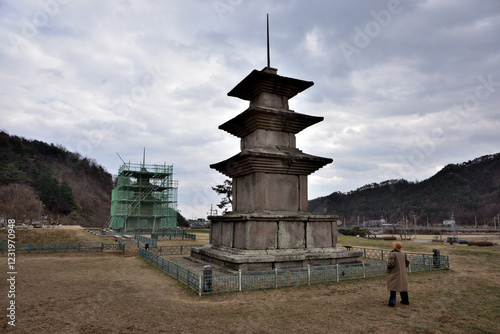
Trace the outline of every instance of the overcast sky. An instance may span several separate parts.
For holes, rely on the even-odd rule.
[[[209,168],[210,164],[224,160],[239,152],[239,139],[221,130],[217,127],[245,110],[249,102],[226,96],[228,92],[254,69],[260,70],[266,66],[266,12],[270,17],[271,66],[277,68],[279,75],[315,82],[313,86],[289,101],[291,109],[304,114],[323,116],[325,120],[297,134],[297,147],[306,153],[331,158],[335,161],[309,176],[309,200],[337,191],[348,192],[366,184],[391,179],[423,180],[433,175],[448,163],[458,163],[500,151],[500,1],[416,1],[318,1],[199,0],[113,1],[75,0],[5,1],[0,2],[0,128],[11,134],[60,145],[94,159],[114,175],[122,163],[117,153],[127,162],[141,163],[144,146],[148,164],[173,164],[179,187],[178,208],[186,218],[203,217],[220,199],[210,188],[226,179],[223,175]]]

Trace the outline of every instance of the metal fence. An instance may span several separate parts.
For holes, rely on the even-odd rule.
[[[409,272],[416,271],[425,271],[424,267],[425,268],[431,268],[428,270],[432,270],[432,268],[445,266],[445,269],[449,269],[449,260],[448,256],[438,256],[433,254],[419,253],[405,252],[410,262],[410,265],[408,269]],[[389,255],[392,250],[377,249],[358,247],[350,247],[350,249],[363,252],[363,257],[368,258],[382,260],[387,260]]]
[[[196,291],[200,290],[201,283],[201,279],[202,275],[191,270],[185,268],[169,260],[158,255],[143,248],[139,248],[139,255],[147,261],[153,264],[169,275],[175,278],[179,281],[185,284]]]
[[[196,240],[196,234],[188,233],[186,231],[182,230],[163,230],[161,231],[156,231],[151,233],[151,238],[154,239],[175,240]]]
[[[157,239],[154,239],[140,235],[136,234],[133,238],[138,240],[137,246],[140,247],[139,241],[145,244],[148,243],[150,247],[157,247]]]
[[[367,262],[352,264],[310,267],[291,269],[276,269],[272,271],[252,272],[246,272],[238,271],[237,273],[204,275],[182,267],[159,255],[141,248],[139,254],[143,258],[155,265],[168,274],[195,290],[199,295],[206,294],[265,289],[330,282],[339,282],[345,280],[385,276],[387,266],[386,261],[372,262]],[[449,269],[449,261],[448,256],[436,256],[428,254],[418,254],[418,256],[409,256],[411,262],[407,272],[417,272]],[[381,257],[389,254],[377,250]]]
[[[43,243],[15,243],[15,252],[18,253],[49,252],[53,252],[72,251],[76,252],[87,251],[95,251],[120,250],[125,253],[125,244],[119,241],[119,244],[108,244],[96,242],[89,242],[69,243],[65,242]],[[0,248],[2,255],[7,249],[7,245],[2,238]]]
[[[153,252],[159,255],[190,255],[192,246],[185,246],[179,245],[181,246],[159,246],[156,248],[152,249]]]
[[[137,233],[133,232],[135,231],[124,231],[106,230],[102,230],[101,233],[103,236],[106,235],[124,235],[128,235],[132,236]]]

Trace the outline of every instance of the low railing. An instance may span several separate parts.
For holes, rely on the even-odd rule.
[[[196,234],[188,233],[184,230],[163,230],[159,231],[156,231],[151,233],[151,238],[154,239],[175,240],[196,240]]]
[[[425,268],[433,266],[437,263],[446,267],[446,269],[449,269],[448,257],[447,256],[444,258],[438,255],[422,253],[405,252],[410,262],[409,273],[414,268],[425,267]],[[349,245],[349,249],[363,252],[363,257],[368,258],[382,260],[387,260],[389,255],[392,250],[377,249],[360,247],[350,247]],[[442,263],[440,262],[445,261]]]
[[[330,282],[339,282],[345,280],[385,276],[387,265],[385,261],[326,266],[320,266],[291,269],[276,269],[272,271],[252,272],[246,272],[238,271],[237,273],[204,275],[184,268],[162,256],[141,248],[139,254],[143,258],[152,263],[171,276],[185,284],[200,294],[220,293],[229,292],[276,288],[288,286],[303,285]],[[448,256],[437,256],[421,253],[419,257],[412,257],[408,273],[417,272],[449,269],[449,261]],[[381,256],[385,253],[380,252]]]
[[[15,243],[15,252],[18,253],[49,252],[53,252],[72,251],[76,252],[87,251],[95,251],[120,250],[125,253],[125,244],[120,242],[117,244],[108,244],[96,242],[78,242],[73,243],[63,242],[56,242],[52,243]],[[7,251],[7,246],[6,242],[2,238],[0,245],[0,250],[3,255],[3,251]]]
[[[156,248],[152,250],[154,252],[159,255],[190,255],[192,246],[185,246],[181,245],[179,246],[159,246]]]
[[[157,247],[157,239],[154,239],[140,235],[136,234],[135,236],[134,234],[134,239],[138,240],[137,246],[140,247],[139,241],[145,244],[147,243],[150,247]]]
[[[202,283],[201,279],[202,275],[191,270],[185,268],[169,260],[158,255],[143,248],[139,248],[139,256],[143,258],[147,261],[153,264],[169,275],[173,277],[179,281],[185,284],[196,291],[201,291],[204,289],[200,289]]]

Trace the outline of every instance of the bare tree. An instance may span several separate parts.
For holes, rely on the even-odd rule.
[[[17,223],[22,220],[34,218],[39,218],[40,210],[40,202],[38,197],[30,186],[19,184],[10,184],[5,186],[0,186],[0,213],[4,215],[8,219],[15,219]]]

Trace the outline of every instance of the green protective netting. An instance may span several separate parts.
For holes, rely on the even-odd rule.
[[[177,228],[177,188],[178,182],[173,179],[173,165],[156,165],[134,164],[128,163],[121,166],[119,170],[116,188],[112,189],[111,214],[110,223],[109,227],[116,230],[138,230]]]

